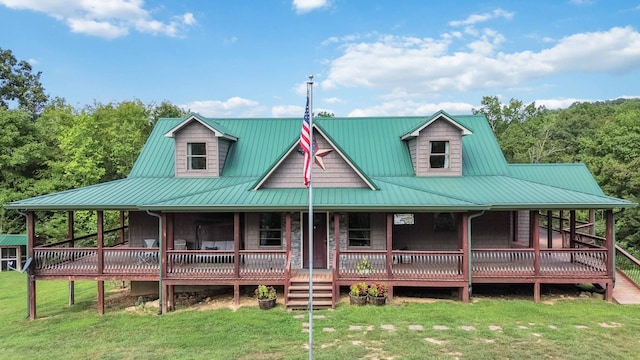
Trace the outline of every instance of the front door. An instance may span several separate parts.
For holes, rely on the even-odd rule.
[[[327,213],[314,213],[313,218],[313,269],[327,269]],[[308,213],[304,213],[302,221],[303,221],[303,267],[307,269],[309,268],[309,244],[308,217]]]

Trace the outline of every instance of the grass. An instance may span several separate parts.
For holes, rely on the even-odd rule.
[[[640,353],[640,307],[615,305],[591,298],[556,301],[552,304],[534,304],[531,300],[483,299],[468,304],[446,301],[424,303],[396,301],[383,307],[339,305],[335,310],[314,311],[319,318],[314,319],[314,359],[368,358],[373,359],[423,359],[427,358],[460,359],[587,359],[602,358],[633,359]],[[96,282],[76,282],[76,305],[69,307],[67,303],[68,282],[38,281],[38,319],[34,321],[25,320],[26,311],[25,274],[2,272],[0,276],[0,346],[0,358],[23,359],[307,359],[308,333],[303,331],[308,320],[307,312],[287,312],[281,305],[269,311],[260,310],[257,306],[241,308],[235,311],[224,309],[205,311],[181,310],[158,316],[152,311],[129,312],[107,308],[105,316],[98,316],[95,304]],[[423,330],[410,330],[413,325],[421,325]],[[446,326],[449,330],[439,330],[433,326]]]

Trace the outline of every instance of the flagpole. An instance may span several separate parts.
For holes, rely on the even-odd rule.
[[[307,83],[307,94],[309,101],[309,144],[310,150],[309,177],[308,196],[309,194],[308,205],[308,249],[309,283],[309,322],[309,360],[313,360],[313,223],[313,183],[312,172],[315,152],[313,138],[313,75],[309,75]]]

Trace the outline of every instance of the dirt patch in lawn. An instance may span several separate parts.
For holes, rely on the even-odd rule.
[[[234,300],[233,289],[228,287],[209,291],[176,293],[175,310],[199,310],[203,311],[221,309],[229,309],[234,311],[242,307],[252,307],[259,306],[253,293],[254,287],[241,287],[241,291],[239,304],[235,304]],[[430,303],[438,301],[458,301],[457,291],[448,289],[412,288],[400,288],[394,289],[394,297],[390,304],[415,303]],[[158,295],[135,296],[130,295],[129,288],[115,288],[105,300],[105,307],[110,310],[143,310],[150,311],[150,308],[158,308]],[[475,285],[472,301],[495,298],[533,300],[533,286],[507,285]],[[589,297],[595,295],[575,285],[555,285],[551,286],[543,286],[541,290],[541,301],[548,304],[552,304],[558,301]],[[349,303],[349,296],[343,291],[336,303],[340,305]],[[284,307],[283,289],[279,288],[277,306]]]

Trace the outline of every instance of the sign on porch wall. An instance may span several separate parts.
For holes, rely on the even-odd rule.
[[[414,218],[414,214],[394,214],[394,225],[412,225],[415,223]]]

